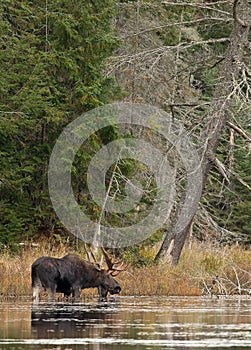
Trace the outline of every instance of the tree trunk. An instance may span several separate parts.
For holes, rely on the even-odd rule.
[[[223,131],[229,118],[229,112],[231,105],[231,97],[235,94],[236,82],[238,79],[239,71],[242,65],[243,55],[244,48],[248,41],[248,35],[250,30],[251,14],[250,3],[246,0],[235,0],[233,7],[234,26],[229,40],[229,44],[225,54],[225,58],[220,68],[220,78],[215,90],[213,101],[208,113],[205,117],[207,120],[205,131],[201,137],[201,144],[204,144],[203,153],[201,154],[202,162],[202,169],[203,187],[204,187],[216,153]],[[163,241],[161,248],[156,256],[156,260],[163,260],[174,265],[178,263],[185,242],[190,232],[190,230],[193,220],[193,216],[185,228],[180,232],[176,231],[175,223],[177,222],[177,216],[181,214],[177,209],[176,215]],[[199,203],[198,201],[197,208]]]

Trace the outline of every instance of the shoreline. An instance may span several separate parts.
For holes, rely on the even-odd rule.
[[[242,248],[238,246],[225,247],[221,247],[203,243],[194,242],[185,247],[178,265],[174,266],[163,263],[155,264],[153,262],[143,267],[137,267],[133,265],[127,270],[119,274],[116,278],[122,287],[121,296],[181,296],[224,295],[228,296],[235,295],[251,295],[251,250]],[[77,254],[82,256],[81,251],[75,250],[71,247],[61,244],[57,245],[44,242],[35,247],[27,248],[22,248],[19,253],[14,254],[7,251],[0,253],[0,276],[1,280],[0,289],[0,300],[4,298],[18,298],[32,295],[30,269],[33,261],[42,256],[48,256],[61,257],[70,252]],[[96,289],[85,289],[81,294],[87,297],[92,297],[97,295]],[[154,256],[154,248],[150,247],[146,254]]]

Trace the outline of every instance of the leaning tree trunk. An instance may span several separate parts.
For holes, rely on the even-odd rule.
[[[202,171],[203,187],[204,187],[218,147],[223,131],[226,126],[229,116],[229,112],[231,104],[231,98],[235,92],[236,82],[238,79],[240,67],[242,66],[243,54],[245,46],[248,42],[248,35],[250,30],[251,16],[251,6],[249,1],[245,0],[235,0],[233,6],[234,26],[229,40],[229,44],[225,54],[225,58],[220,68],[220,78],[215,89],[214,97],[206,119],[208,120],[206,127],[201,139],[201,144],[205,145],[202,156]],[[163,260],[173,264],[177,264],[186,239],[190,232],[191,227],[193,220],[193,216],[182,232],[176,232],[175,225],[177,221],[177,217],[181,212],[177,211],[174,219],[164,239],[161,247],[156,257],[156,260]]]

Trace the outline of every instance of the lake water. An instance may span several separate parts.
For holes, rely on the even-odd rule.
[[[5,302],[0,302],[0,349],[27,350],[35,349],[74,350],[86,349],[91,350],[149,350],[172,349],[176,350],[191,349],[251,349],[251,298],[212,298],[178,297],[129,297],[118,296],[106,303],[100,303],[95,299],[84,300],[78,303],[65,303],[61,302],[53,303],[41,302],[34,306],[29,300]]]

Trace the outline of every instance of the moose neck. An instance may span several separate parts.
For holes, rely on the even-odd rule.
[[[85,287],[97,287],[101,285],[102,284],[102,280],[103,272],[96,269],[95,269],[93,270],[92,270],[88,277],[88,282],[86,281],[84,281]]]

